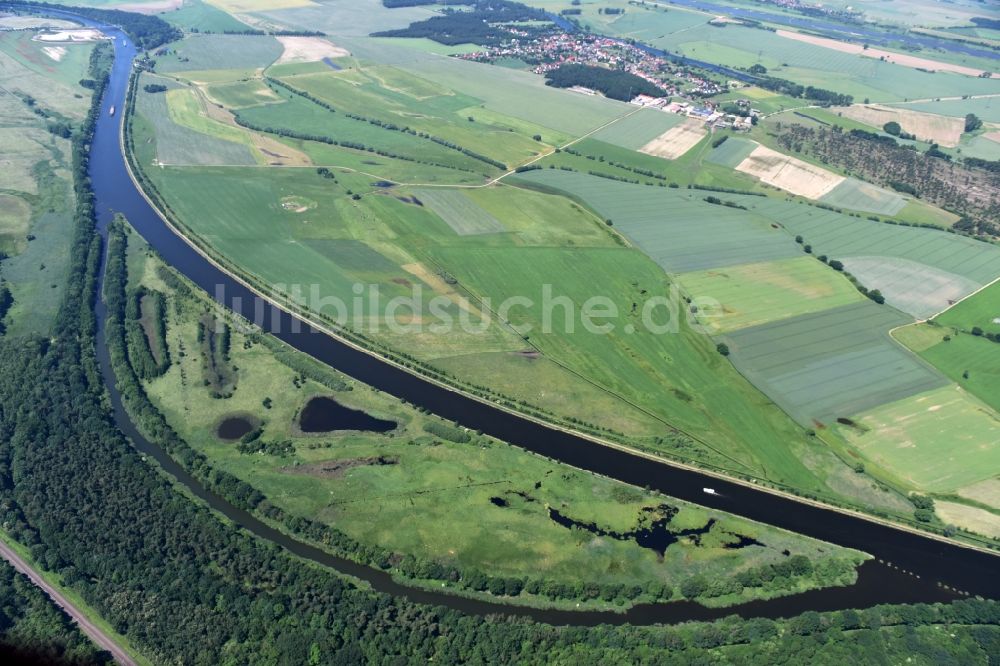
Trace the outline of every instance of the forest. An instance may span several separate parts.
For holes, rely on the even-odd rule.
[[[548,21],[548,16],[543,10],[531,8],[519,3],[502,0],[474,0],[474,2],[448,4],[471,4],[473,9],[459,11],[446,8],[444,14],[413,23],[406,28],[372,33],[376,37],[398,37],[427,38],[446,45],[473,43],[481,45],[494,45],[512,36],[511,31],[502,24],[527,21]],[[530,33],[540,31],[538,27],[518,26],[518,30]],[[428,4],[411,2],[409,4]],[[406,6],[394,4],[390,6]]]
[[[24,575],[17,571],[5,561],[0,561],[0,655],[8,659],[8,663],[35,664],[50,663],[79,665],[90,664],[109,664],[114,663],[110,655],[100,650],[82,633],[69,616],[58,607]]]
[[[786,150],[811,156],[823,163],[846,169],[850,175],[914,195],[928,202],[964,216],[962,231],[988,237],[1000,236],[1000,228],[995,221],[1000,218],[1000,172],[979,167],[977,162],[965,158],[964,163],[936,157],[933,145],[924,153],[898,143],[891,137],[860,130],[843,131],[839,126],[813,128],[797,124],[776,124],[777,143]]]
[[[644,79],[629,72],[579,64],[565,64],[546,73],[546,85],[564,88],[579,86],[602,92],[606,97],[622,101],[629,101],[637,95],[644,94],[660,98],[664,93],[655,85]]]

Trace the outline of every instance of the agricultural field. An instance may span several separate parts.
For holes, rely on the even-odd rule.
[[[78,84],[79,80],[88,78],[88,64],[94,43],[66,44],[58,53],[45,50],[53,48],[33,40],[33,29],[14,32],[0,32],[0,254],[0,283],[11,290],[13,302],[2,323],[7,335],[46,334],[59,307],[71,239],[70,229],[75,206],[71,182],[71,145],[69,140],[49,130],[49,123],[65,123],[70,127],[81,121],[90,101],[90,91]],[[48,120],[36,113],[48,114]]]
[[[956,147],[964,130],[964,119],[917,111],[909,107],[889,107],[878,105],[854,105],[847,107],[836,107],[832,110],[846,117],[859,121],[880,130],[887,122],[897,122],[905,132],[915,135],[919,140],[932,141],[944,147]]]
[[[709,204],[703,201],[708,192],[667,188],[653,188],[608,180],[588,175],[552,170],[543,170],[519,174],[521,179],[564,191],[583,200],[603,217],[612,220],[614,226],[668,272],[680,273],[798,256],[802,252],[790,237],[765,218],[734,209]]]
[[[591,138],[614,145],[633,150],[639,150],[651,141],[683,122],[683,116],[642,108],[613,124],[593,134]]]
[[[831,277],[831,269],[812,257],[804,256],[763,263],[753,263],[682,274],[678,277],[685,290],[698,304],[698,320],[713,334],[728,332],[863,301],[864,297],[844,278]]]
[[[873,102],[903,101],[923,98],[930,89],[942,97],[996,93],[997,82],[959,74],[942,72],[930,73],[893,63],[842,52],[782,37],[772,32],[734,25],[722,28],[703,25],[650,40],[652,45],[696,59],[736,67],[744,67],[757,62],[768,69],[768,74],[806,85],[812,85],[851,95],[858,101],[868,98]]]
[[[907,202],[903,197],[896,193],[850,176],[818,199],[823,202],[837,207],[889,216],[895,216],[903,210]]]
[[[353,0],[346,2],[335,0],[315,0],[308,2],[293,0],[298,6],[286,7],[259,7],[254,10],[253,17],[258,20],[303,30],[319,30],[330,35],[342,36],[363,37],[375,32],[406,27],[413,22],[423,20],[433,15],[432,8],[418,6],[386,9],[380,0]]]
[[[639,152],[666,159],[673,160],[681,157],[699,143],[707,134],[703,126],[703,122],[696,119],[687,119],[658,136],[639,148]]]
[[[866,301],[733,332],[723,336],[732,353],[733,361],[740,371],[801,423],[817,427],[888,402],[944,385],[945,379],[891,340],[888,330],[910,322],[909,318],[895,310]]]
[[[196,29],[200,32],[218,32],[246,30],[248,26],[220,9],[202,0],[184,0],[183,4],[176,9],[160,14],[164,20],[184,30]]]
[[[793,157],[781,153],[759,144],[735,169],[760,179],[764,183],[791,193],[813,199],[819,199],[846,181],[844,177]]]
[[[208,299],[180,292],[164,281],[164,267],[135,241],[129,262],[132,281],[168,295],[168,345],[185,352],[166,374],[146,384],[150,396],[184,438],[216,466],[251,484],[283,510],[328,524],[361,543],[453,567],[503,576],[528,576],[558,583],[592,582],[640,587],[640,600],[666,596],[688,577],[729,578],[736,572],[779,561],[793,553],[809,556],[818,572],[814,577],[713,597],[705,594],[705,602],[716,606],[758,596],[774,596],[823,584],[849,582],[863,555],[811,541],[770,528],[563,467],[503,443],[470,433],[418,411],[310,360],[261,334],[232,326],[227,361],[237,368],[232,396],[220,399],[194,378],[202,377],[204,360],[198,340],[198,322],[204,320]],[[299,426],[303,407],[314,397],[330,397],[342,405],[395,424],[387,433],[336,429],[311,434]],[[593,535],[561,525],[550,514],[550,508],[579,523],[593,523],[603,530],[626,535],[663,515],[669,530],[703,532],[697,540],[680,538],[659,553],[631,538]],[[260,427],[258,441],[281,444],[253,454],[240,451],[241,442],[219,438],[218,427],[227,418],[253,414]],[[733,549],[742,536],[753,539],[753,545]]]
[[[949,98],[942,94],[940,99],[928,99],[895,106],[903,109],[939,115],[964,118],[966,114],[973,113],[986,122],[1000,123],[1000,97],[994,89],[988,96],[969,98],[970,99]]]
[[[1000,435],[1000,417],[958,386],[950,385],[909,397],[851,417],[849,425],[838,426],[855,448],[870,460],[901,478],[910,486],[925,492],[947,494],[992,478],[998,468],[1000,452],[995,445]]]

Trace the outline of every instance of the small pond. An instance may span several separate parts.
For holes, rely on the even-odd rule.
[[[244,415],[233,415],[222,420],[216,428],[216,434],[219,439],[226,440],[236,440],[251,432],[256,428],[256,424],[251,417]]]
[[[397,427],[397,423],[393,421],[378,419],[362,411],[351,409],[342,405],[333,399],[325,396],[311,398],[303,409],[299,418],[299,426],[302,432],[309,433],[321,433],[342,430],[352,430],[376,432],[381,433],[391,431]]]

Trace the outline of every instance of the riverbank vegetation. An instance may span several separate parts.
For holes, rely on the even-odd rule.
[[[185,352],[174,369],[142,387],[170,425],[205,460],[204,464],[229,473],[254,488],[257,512],[340,554],[418,581],[435,581],[456,591],[506,597],[513,603],[627,606],[642,601],[664,601],[683,596],[714,605],[791,593],[817,585],[851,582],[858,555],[572,470],[423,414],[332,371],[252,329],[224,324],[218,307],[186,287],[175,290],[166,286],[184,284],[131,234],[130,290],[165,290],[170,314],[169,347]],[[304,405],[316,396],[328,395],[345,405],[399,424],[386,434],[335,429],[325,433],[304,433],[297,425]],[[209,318],[232,331],[229,362],[241,370],[239,389],[225,396],[199,380],[203,354],[194,353]],[[255,414],[263,423],[238,446],[217,436],[215,426],[233,414]],[[556,509],[575,523],[560,523],[551,513]],[[786,570],[790,560],[802,563]]]

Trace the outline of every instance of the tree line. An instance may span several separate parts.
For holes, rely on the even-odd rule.
[[[507,0],[473,0],[469,2],[455,3],[471,6],[466,10],[456,10],[446,7],[443,14],[412,23],[405,28],[376,32],[371,36],[382,37],[426,38],[447,45],[470,43],[485,45],[496,45],[513,34],[504,24],[529,21],[550,21],[545,11]],[[518,30],[538,35],[543,29],[530,26],[518,26]]]

